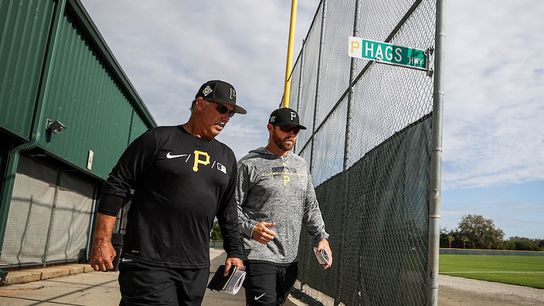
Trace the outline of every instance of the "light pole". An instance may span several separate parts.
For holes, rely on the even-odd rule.
[[[297,0],[292,0],[290,22],[289,33],[287,53],[286,67],[285,74],[285,78],[284,93],[282,103],[282,107],[289,107],[291,80],[290,76],[291,72],[292,61],[293,49],[293,44],[295,28],[296,17],[297,7]]]

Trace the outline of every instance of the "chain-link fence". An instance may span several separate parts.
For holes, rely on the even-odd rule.
[[[353,59],[348,56],[348,38],[352,36],[425,50],[435,47],[437,0],[404,0],[392,1],[370,0],[322,0],[313,21],[291,75],[291,108],[298,110],[308,132],[299,135],[296,151],[309,162],[320,205],[331,240],[334,256],[333,268],[325,271],[320,268],[312,252],[309,237],[303,233],[299,256],[300,271],[299,281],[326,294],[347,305],[423,305],[428,303],[428,271],[430,231],[429,218],[432,192],[431,165],[433,130],[433,98],[435,78],[424,71],[389,65],[362,59]]]

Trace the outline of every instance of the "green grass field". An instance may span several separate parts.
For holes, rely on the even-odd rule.
[[[490,255],[465,255],[441,254],[439,259],[440,265],[440,273],[448,275],[474,279],[526,286],[544,289],[544,256],[512,256]]]

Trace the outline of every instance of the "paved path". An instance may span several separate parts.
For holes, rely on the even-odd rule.
[[[539,289],[522,286],[518,286],[493,282],[469,279],[444,275],[439,275],[438,305],[443,306],[463,306],[467,305],[474,306],[544,306],[544,289]],[[310,295],[326,306],[330,306],[334,305],[332,299],[318,292],[311,292]],[[305,304],[296,304],[300,306]],[[310,301],[311,305],[315,304]]]
[[[32,269],[32,272],[28,271],[12,272],[11,282],[33,277],[40,272],[42,280],[0,287],[0,305],[95,305],[114,306],[118,305],[120,298],[117,280],[118,272],[91,272],[83,273],[82,265],[70,265],[70,266],[41,269]],[[440,275],[439,305],[443,306],[466,305],[480,306],[487,305],[501,306],[512,305],[544,305],[544,289],[539,289],[466,279],[462,278]],[[219,292],[206,291],[203,306],[221,305],[230,306],[244,306],[244,293],[243,289],[235,296]],[[211,259],[211,271],[215,271],[219,265],[223,263],[225,258],[224,252],[212,248],[210,255]],[[299,301],[291,299],[284,305],[306,305]],[[67,275],[71,273],[75,275],[57,277],[61,275]],[[331,304],[323,301],[325,306]]]
[[[485,306],[489,305],[498,306],[525,305],[529,306],[544,305],[544,289],[540,289],[506,284],[455,277],[440,274],[439,279],[440,286],[439,291],[439,306],[446,306],[467,305],[476,306]]]
[[[16,306],[31,305],[88,305],[115,306],[119,304],[120,296],[117,280],[118,272],[95,272],[91,272],[59,277],[0,287],[0,305],[12,305]],[[207,290],[203,304],[204,306],[219,305],[244,305],[243,288],[236,296]],[[223,263],[225,256],[223,251],[212,249],[210,254],[211,260],[211,271],[215,271],[219,265]],[[57,271],[70,269],[67,267],[55,267]],[[34,274],[44,270],[42,269],[33,269]],[[17,273],[19,274],[30,274],[22,271]]]
[[[117,272],[90,272],[74,275],[54,278],[21,284],[10,285],[5,287],[0,287],[0,305],[14,305],[18,306],[27,305],[112,305],[118,305],[120,297],[117,280]]]

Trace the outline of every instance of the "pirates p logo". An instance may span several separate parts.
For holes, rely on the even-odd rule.
[[[210,157],[208,153],[203,151],[195,150],[194,153],[194,163],[193,168],[192,168],[194,172],[198,172],[199,168],[199,164],[205,165],[209,165],[210,163]],[[202,156],[204,159],[199,158]]]
[[[284,186],[288,186],[287,185],[290,181],[290,177],[288,175],[284,175],[283,178],[283,182]]]

